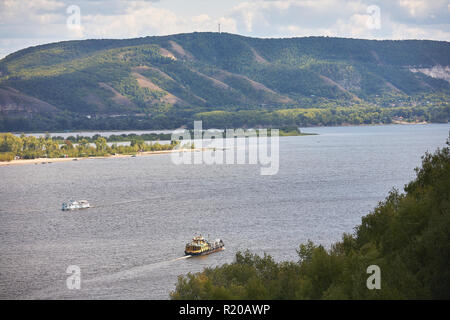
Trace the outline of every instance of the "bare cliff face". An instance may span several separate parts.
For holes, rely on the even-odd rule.
[[[430,77],[437,79],[442,79],[450,83],[450,66],[445,66],[437,65],[430,68],[410,68],[410,71],[414,73],[419,72],[420,72]]]

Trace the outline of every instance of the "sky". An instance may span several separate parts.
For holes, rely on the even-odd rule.
[[[31,46],[57,41],[102,38],[130,38],[154,35],[165,35],[177,33],[217,31],[220,22],[221,31],[255,37],[274,38],[313,36],[329,36],[370,39],[426,39],[450,41],[450,1],[442,0],[249,0],[245,1],[227,0],[26,0],[0,0],[0,58],[18,50]]]

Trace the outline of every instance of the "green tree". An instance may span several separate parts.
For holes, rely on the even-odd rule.
[[[101,154],[105,154],[106,153],[108,148],[107,141],[104,137],[99,137],[95,140],[94,144],[95,142],[97,152]]]
[[[4,134],[0,134],[0,152],[9,152],[15,154],[16,154],[22,149],[23,143],[21,138],[14,135],[10,133],[6,133]]]

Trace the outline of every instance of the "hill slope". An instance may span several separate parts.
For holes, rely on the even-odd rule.
[[[282,39],[259,39],[221,33],[194,33],[159,37],[150,37],[122,40],[90,40],[62,42],[28,48],[9,55],[0,61],[0,129],[26,130],[49,126],[53,128],[121,127],[173,128],[199,117],[211,125],[252,125],[272,123],[281,116],[289,114],[287,124],[299,124],[318,108],[340,113],[346,122],[365,121],[364,119],[351,120],[350,112],[355,119],[362,116],[353,112],[362,108],[374,108],[379,115],[375,122],[395,116],[408,116],[404,111],[383,113],[378,108],[424,107],[414,115],[448,121],[448,104],[450,64],[450,43],[434,41],[378,41],[317,37]],[[331,124],[317,117],[312,122],[308,120],[305,124]],[[432,114],[425,112],[434,107]]]

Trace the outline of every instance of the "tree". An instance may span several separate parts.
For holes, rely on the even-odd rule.
[[[106,152],[108,147],[107,142],[107,140],[103,137],[98,137],[94,142],[96,146],[97,152],[101,154],[107,153]]]
[[[9,152],[15,154],[16,154],[21,150],[23,145],[22,140],[20,137],[16,137],[16,136],[10,133],[5,133],[7,134],[0,134],[0,152]]]

